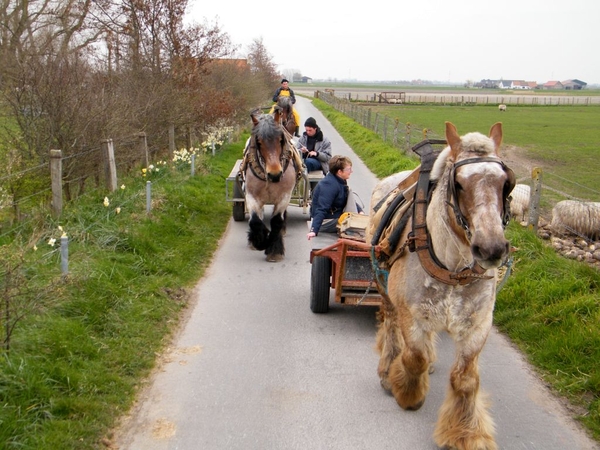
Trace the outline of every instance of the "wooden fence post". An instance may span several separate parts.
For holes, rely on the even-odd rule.
[[[104,162],[105,180],[106,186],[109,192],[114,192],[117,188],[117,181],[116,166],[114,154],[114,147],[112,139],[106,139],[101,142],[103,160]]]
[[[149,157],[147,144],[146,133],[141,131],[138,135],[140,150],[141,153],[145,159],[145,167],[148,168],[150,163],[149,161]]]
[[[54,217],[58,217],[62,212],[62,150],[50,150],[50,168],[51,176],[52,198],[51,209]]]
[[[528,226],[528,230],[529,229],[537,232],[539,220],[539,214],[542,184],[542,168],[534,168],[532,171],[533,188],[530,197]]]
[[[388,117],[386,116],[384,116],[383,131],[383,138],[384,142],[387,142],[387,127]]]
[[[169,132],[169,161],[172,161],[173,159],[175,148],[175,128],[174,124],[170,124],[169,127],[168,134]]]

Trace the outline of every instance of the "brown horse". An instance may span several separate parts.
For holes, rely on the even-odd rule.
[[[412,185],[415,191],[412,209],[412,231],[410,224],[400,233],[400,252],[387,266],[373,253],[375,267],[385,273],[377,276],[378,288],[383,298],[376,346],[380,354],[378,372],[382,387],[391,392],[400,406],[407,410],[417,410],[423,405],[428,391],[431,364],[435,361],[435,334],[445,330],[455,340],[456,352],[446,399],[440,409],[434,437],[439,447],[469,450],[492,450],[497,448],[494,438],[494,426],[479,388],[478,358],[491,328],[496,292],[496,269],[503,264],[509,253],[509,244],[504,235],[504,229],[509,219],[509,195],[514,185],[514,173],[500,160],[498,151],[502,138],[501,123],[493,125],[488,137],[478,133],[470,133],[460,137],[454,125],[446,121],[446,139],[448,146],[438,155],[432,152],[427,168],[422,155],[420,175]],[[370,204],[376,205],[380,199],[373,197]],[[377,197],[381,197],[381,190],[376,188]],[[369,229],[377,228],[377,224],[371,223]]]
[[[293,105],[290,97],[280,96],[278,100],[276,105],[280,107],[280,114],[281,122],[284,128],[292,135],[296,132],[296,128],[300,125],[296,123],[296,122],[293,110]]]
[[[258,250],[263,250],[267,256],[267,261],[274,262],[281,261],[285,253],[283,235],[285,231],[286,211],[296,182],[297,170],[294,158],[294,149],[290,141],[290,135],[286,133],[281,125],[280,109],[276,107],[274,115],[262,114],[257,111],[251,113],[253,125],[252,132],[245,153],[245,162],[242,175],[245,183],[245,195],[246,205],[250,216],[249,223],[248,241],[250,246]],[[269,230],[263,221],[264,207],[267,203],[274,205]]]

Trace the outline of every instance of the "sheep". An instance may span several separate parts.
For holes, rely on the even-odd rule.
[[[530,197],[530,186],[523,184],[516,184],[512,191],[511,190],[510,197],[512,198],[510,206],[511,216],[520,222],[524,222],[529,211]]]
[[[551,227],[554,232],[561,233],[568,231],[583,237],[584,236],[592,240],[600,239],[600,203],[596,202],[584,202],[569,200],[557,202],[552,211]]]
[[[500,104],[498,107],[499,111],[504,112],[506,111],[507,107],[505,104]]]

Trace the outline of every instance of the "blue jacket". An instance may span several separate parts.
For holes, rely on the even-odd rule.
[[[324,219],[339,219],[346,205],[348,197],[348,186],[346,181],[329,172],[318,184],[314,191],[312,200],[311,209],[312,224],[311,231],[318,233]]]

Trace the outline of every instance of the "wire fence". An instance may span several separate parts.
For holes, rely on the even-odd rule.
[[[76,152],[65,154],[60,150],[50,150],[46,162],[18,170],[8,172],[0,176],[0,240],[23,230],[31,230],[44,214],[60,215],[63,203],[71,202],[90,190],[104,188],[107,193],[116,190],[118,186],[117,180],[130,175],[135,171],[147,170],[158,163],[173,160],[179,146],[184,148],[188,158],[193,158],[197,153],[214,151],[216,141],[217,147],[232,139],[236,130],[232,127],[225,127],[219,135],[212,134],[212,149],[207,147],[208,138],[194,149],[192,143],[200,142],[185,129],[178,136],[174,127],[151,134],[139,133],[121,137],[117,140],[105,139],[95,146],[83,148]]]
[[[511,166],[518,176],[517,182],[529,186],[532,191],[539,189],[539,195],[534,204],[528,204],[525,209],[527,215],[535,214],[534,228],[542,227],[545,232],[563,237],[574,236],[591,243],[600,238],[600,191],[575,180],[567,179],[544,168],[532,167],[522,162],[513,161]],[[369,103],[352,101],[351,95],[345,96],[330,91],[328,92],[316,91],[315,96],[363,126],[375,132],[387,143],[398,149],[403,154],[411,155],[413,146],[425,139],[445,139],[428,129],[423,129],[379,113],[373,113]],[[553,221],[553,210],[557,204],[567,200],[577,203],[584,217],[579,220],[562,220],[556,213]],[[446,101],[464,102],[464,96],[437,96],[438,104],[441,97],[445,97]],[[509,99],[500,97],[486,100],[491,102],[504,101],[510,103]],[[531,217],[520,217],[523,222],[531,221]],[[406,93],[406,101],[416,101]],[[371,100],[376,100],[376,94],[372,94]],[[556,98],[552,104],[558,104]],[[425,97],[426,93],[418,96]],[[600,253],[596,256],[600,260]],[[539,188],[535,183],[540,183]]]

